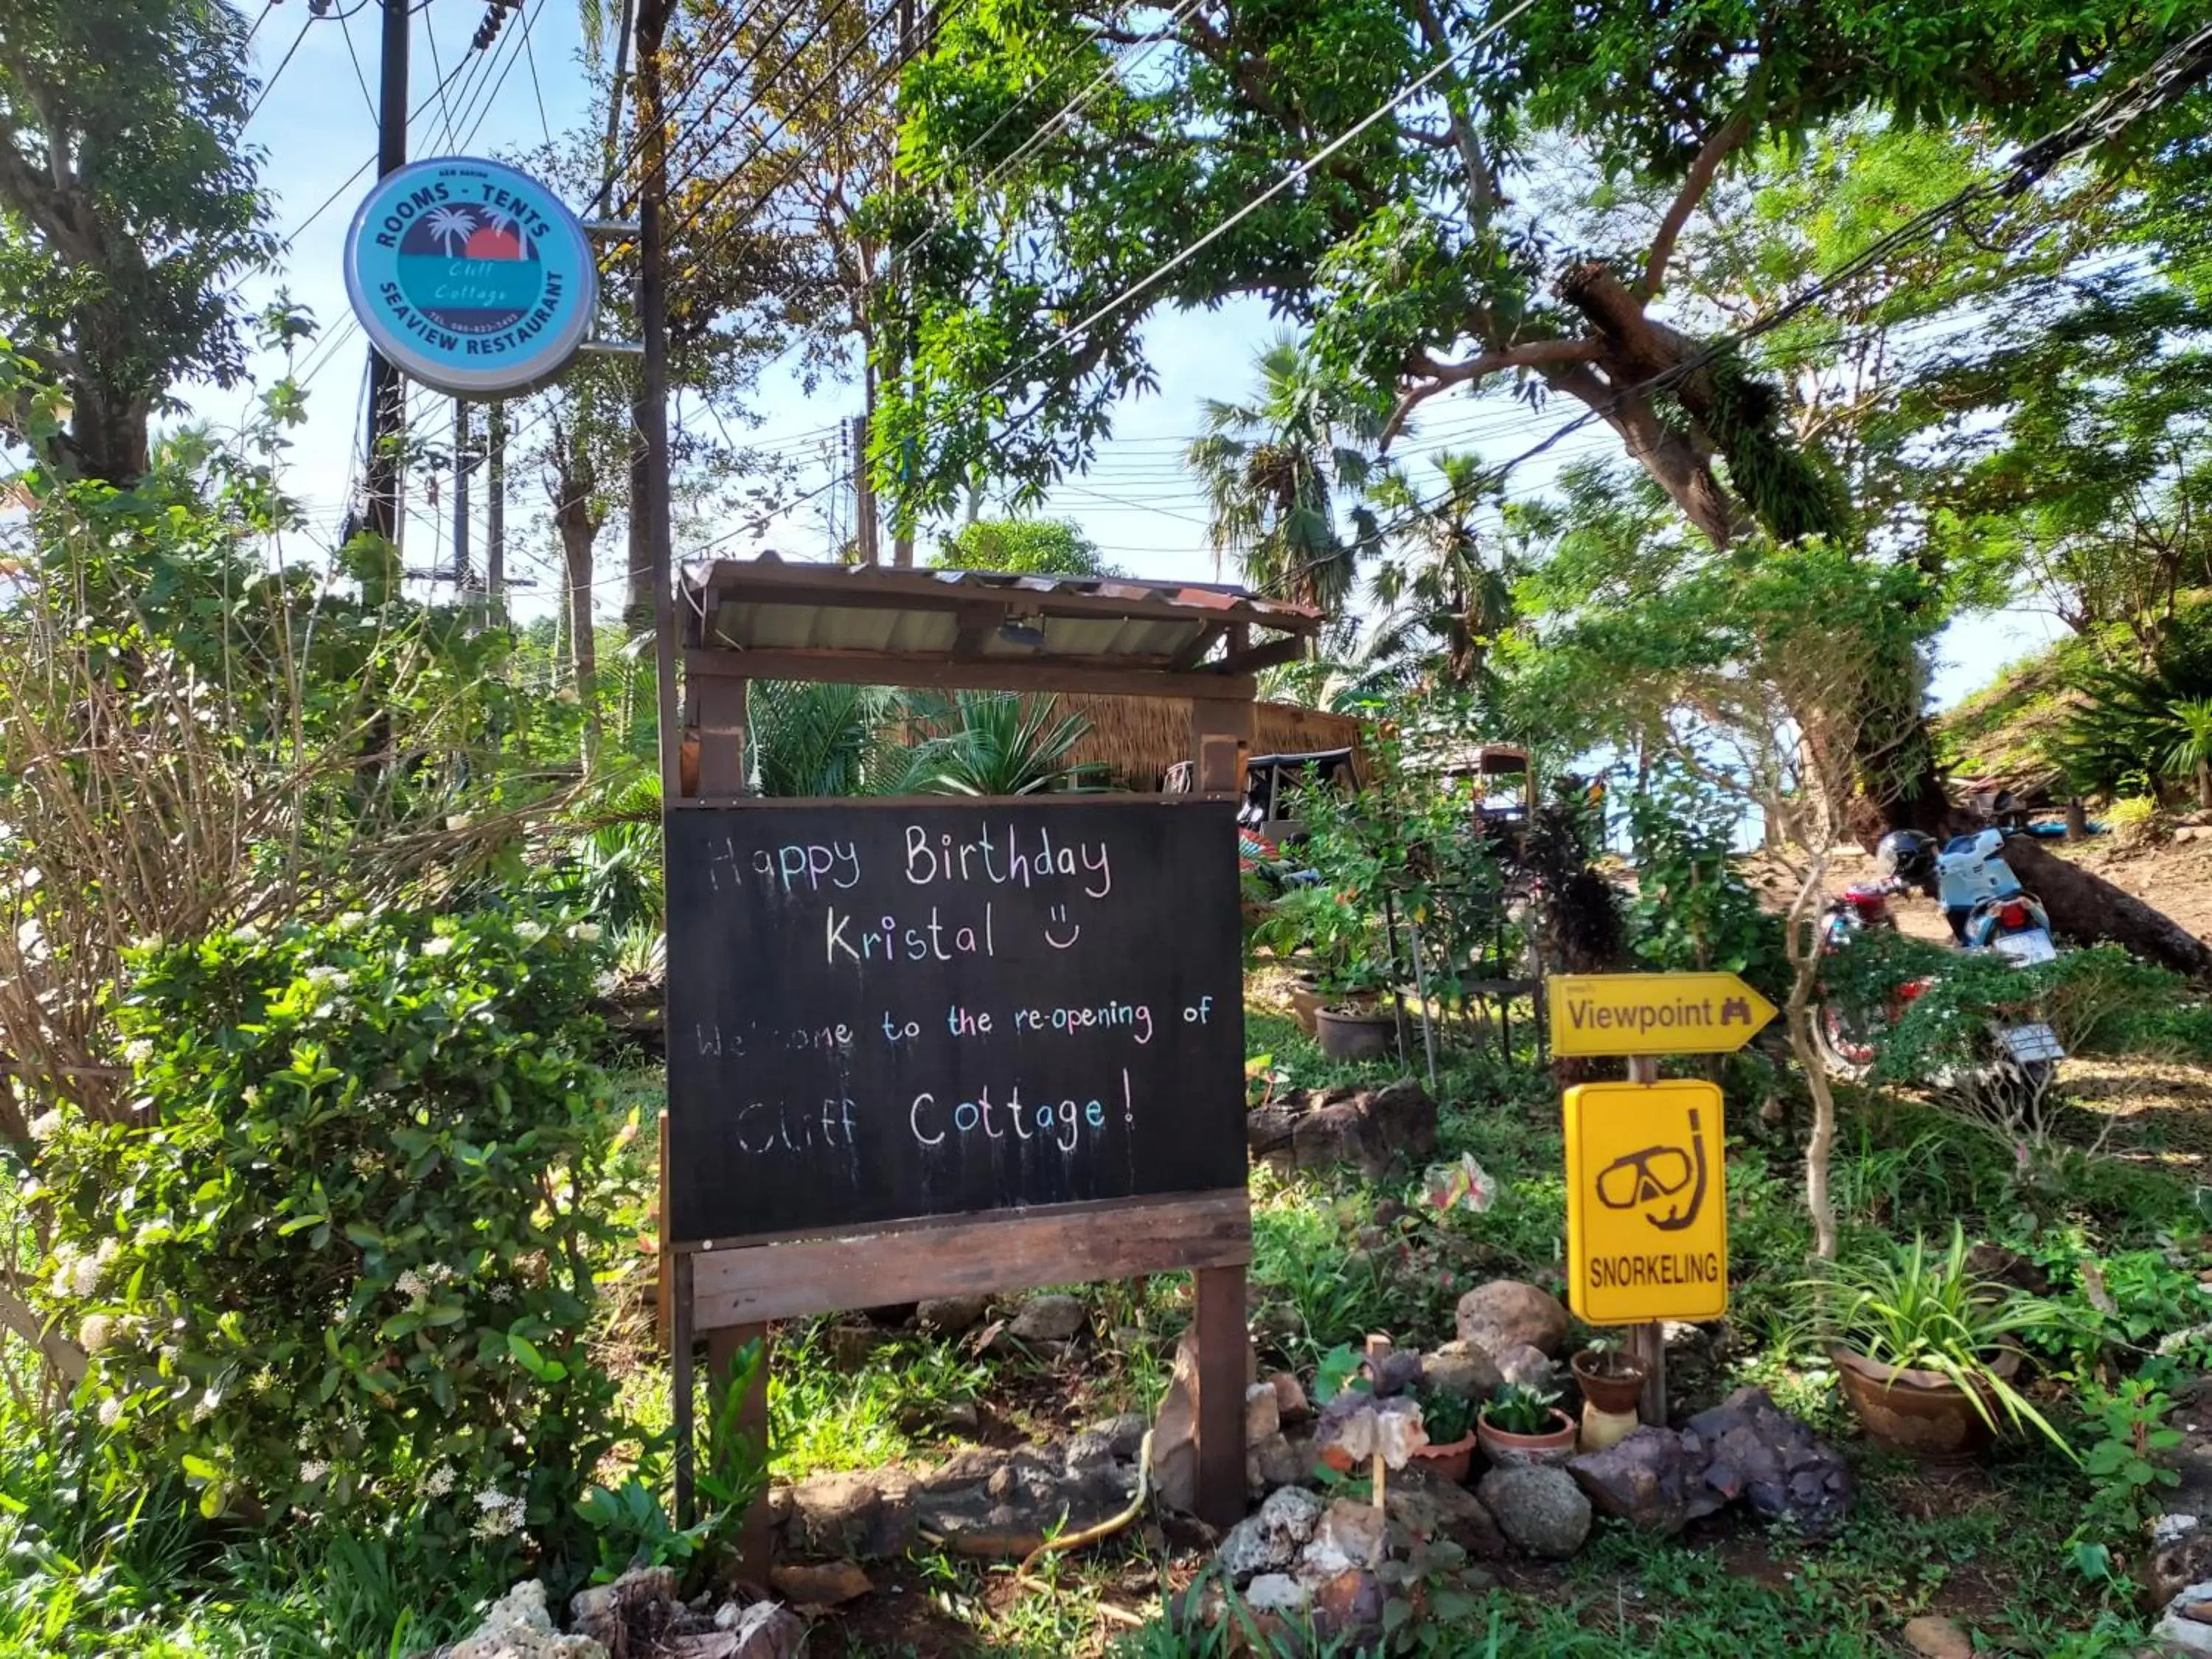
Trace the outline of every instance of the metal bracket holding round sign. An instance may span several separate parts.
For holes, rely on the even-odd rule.
[[[599,298],[597,263],[585,229],[558,197],[537,179],[501,163],[466,156],[418,161],[380,179],[353,218],[344,246],[344,274],[350,304],[375,348],[410,379],[454,396],[487,399],[526,392],[558,376],[581,348],[595,319]]]

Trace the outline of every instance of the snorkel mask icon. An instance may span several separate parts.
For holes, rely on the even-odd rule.
[[[1656,1230],[1668,1232],[1682,1231],[1695,1224],[1707,1192],[1708,1170],[1697,1109],[1688,1110],[1688,1146],[1657,1145],[1621,1156],[1598,1173],[1595,1182],[1599,1202],[1613,1210],[1642,1210],[1648,1223]],[[1662,1204],[1667,1206],[1664,1215],[1653,1212]]]

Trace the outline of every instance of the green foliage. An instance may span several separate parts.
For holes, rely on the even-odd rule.
[[[1786,994],[1790,975],[1780,923],[1735,866],[1735,838],[1743,808],[1686,770],[1667,766],[1654,772],[1645,789],[1627,797],[1626,817],[1638,889],[1630,903],[1632,946],[1638,959],[1658,971],[1720,970],[1735,973],[1779,1003]]]
[[[2087,1449],[2082,1459],[2082,1468],[2092,1482],[2093,1494],[2084,1516],[2083,1531],[2124,1540],[2134,1540],[2156,1506],[2158,1491],[2179,1485],[2180,1475],[2157,1458],[2182,1443],[2182,1431],[2164,1425],[2175,1403],[2149,1379],[2136,1376],[2109,1389],[2092,1382],[2083,1388]]]
[[[1097,579],[1120,574],[1104,562],[1096,545],[1072,520],[974,520],[943,538],[933,562],[940,568]]]
[[[0,327],[69,386],[72,399],[70,458],[86,474],[122,484],[146,471],[149,414],[177,407],[172,387],[190,380],[234,386],[245,372],[244,308],[238,280],[270,256],[265,203],[257,187],[259,155],[241,137],[252,93],[243,45],[246,22],[236,9],[213,0],[118,0],[95,11],[50,0],[11,6],[0,21],[0,124],[18,164],[0,175]]]
[[[157,1472],[181,1471],[206,1512],[280,1519],[295,1507],[331,1517],[420,1504],[417,1530],[449,1540],[537,1538],[554,1549],[574,1529],[574,1498],[616,1436],[611,1388],[583,1347],[596,1303],[592,1262],[612,1233],[592,1194],[609,1148],[605,1080],[586,1056],[598,1032],[585,1011],[599,967],[595,928],[518,909],[440,917],[398,910],[348,915],[326,927],[242,927],[195,943],[143,949],[114,1014],[135,1073],[133,1119],[104,1123],[65,1112],[43,1127],[39,1169],[58,1231],[42,1275],[46,1308],[91,1355],[100,1416]]]
[[[700,1518],[679,1528],[647,1474],[673,1475],[665,1466],[672,1445],[649,1444],[647,1457],[616,1487],[592,1486],[577,1502],[577,1510],[595,1535],[599,1559],[592,1582],[611,1583],[635,1566],[665,1566],[676,1569],[680,1591],[686,1597],[706,1586],[705,1581],[734,1547],[752,1504],[764,1492],[768,1479],[764,1445],[742,1427],[743,1413],[764,1364],[764,1347],[757,1338],[740,1347],[726,1382],[708,1391],[710,1407],[703,1436],[693,1449],[694,1499]]]
[[[1555,1431],[1559,1425],[1553,1416],[1559,1395],[1527,1384],[1510,1383],[1501,1385],[1480,1410],[1480,1416],[1493,1428],[1514,1435],[1535,1436]]]
[[[1346,1390],[1362,1393],[1370,1392],[1372,1385],[1362,1371],[1365,1358],[1362,1350],[1349,1344],[1340,1344],[1321,1356],[1316,1365],[1313,1400],[1317,1406],[1326,1406]]]
[[[2051,742],[2051,756],[2074,788],[2083,793],[2121,793],[2131,775],[2165,775],[2172,756],[2191,744],[2190,726],[2178,711],[2212,700],[2212,617],[2192,611],[2165,630],[2148,656],[2086,665],[2074,687],[2079,696]]]
[[[1421,1407],[1425,1432],[1432,1444],[1449,1444],[1459,1441],[1473,1431],[1474,1407],[1465,1396],[1443,1390],[1419,1389],[1416,1395]]]
[[[2014,1429],[2032,1426],[2071,1457],[2072,1448],[2024,1393],[1994,1368],[2004,1350],[2031,1333],[2049,1332],[2063,1319],[2057,1305],[1972,1275],[1963,1227],[1954,1223],[1948,1249],[1932,1254],[1923,1234],[1907,1245],[1889,1244],[1826,1264],[1819,1278],[1806,1282],[1821,1305],[1820,1322],[1825,1334],[1880,1364],[1939,1373],[1962,1390],[1978,1414],[1996,1428],[1999,1413]]]

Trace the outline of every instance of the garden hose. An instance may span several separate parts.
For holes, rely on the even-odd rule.
[[[1149,1428],[1142,1437],[1139,1454],[1136,1490],[1128,1505],[1115,1516],[1084,1531],[1047,1540],[1024,1558],[1013,1577],[1018,1587],[1047,1588],[1028,1576],[1037,1560],[1048,1555],[1073,1551],[1110,1536],[1127,1528],[1142,1513],[1150,1496],[1151,1468],[1153,1435]]]

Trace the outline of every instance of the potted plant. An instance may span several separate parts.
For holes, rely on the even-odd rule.
[[[1955,1224],[1948,1249],[1932,1253],[1925,1238],[1836,1263],[1809,1285],[1824,1304],[1822,1320],[1846,1399],[1871,1437],[1885,1447],[1930,1462],[1960,1462],[1987,1452],[2002,1429],[2033,1428],[2072,1457],[2072,1449],[2014,1382],[2023,1358],[2016,1338],[2062,1322],[2063,1313],[2051,1303],[1971,1274],[1963,1229]]]
[[[1390,1052],[1395,1042],[1397,1014],[1382,1000],[1389,979],[1382,969],[1369,963],[1360,963],[1324,978],[1322,983],[1326,1000],[1316,1011],[1315,1036],[1325,1055],[1335,1060],[1352,1060],[1379,1058]]]
[[[1427,1468],[1449,1482],[1462,1483],[1468,1478],[1476,1443],[1472,1403],[1464,1397],[1445,1390],[1417,1389],[1429,1443],[1413,1454]]]
[[[1599,1412],[1615,1415],[1636,1413],[1649,1366],[1622,1350],[1615,1339],[1598,1339],[1571,1358],[1571,1368],[1586,1402]]]
[[[1495,1466],[1563,1464],[1574,1455],[1577,1431],[1573,1419],[1556,1405],[1558,1395],[1519,1384],[1503,1385],[1477,1414],[1476,1432],[1480,1447]]]

